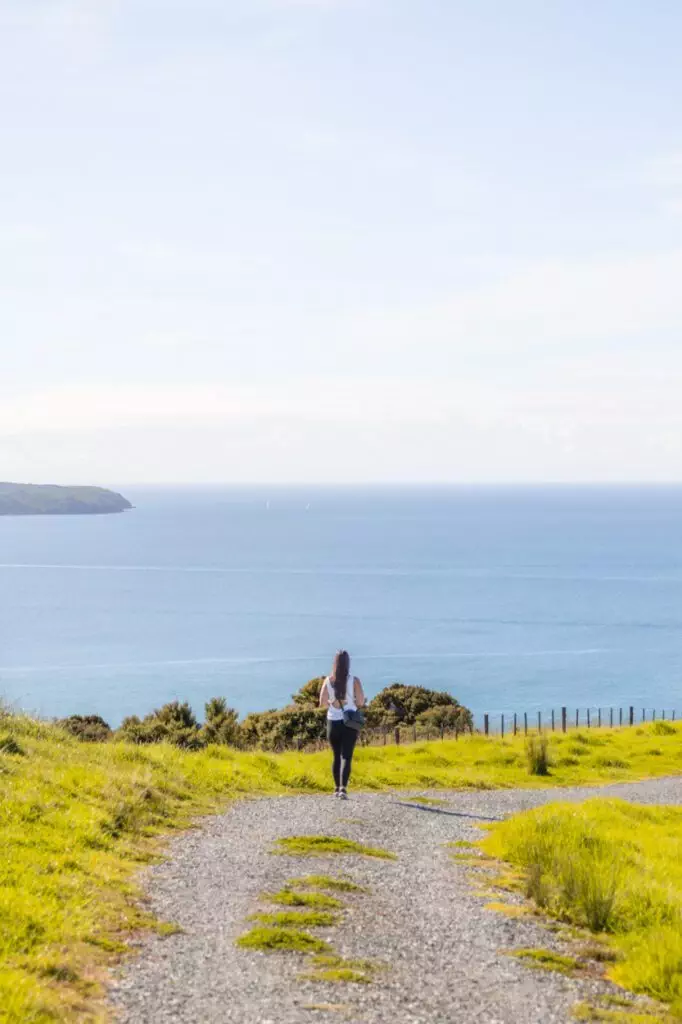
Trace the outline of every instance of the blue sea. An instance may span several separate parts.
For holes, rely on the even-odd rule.
[[[328,670],[334,651],[343,645],[351,652],[354,670],[370,694],[395,681],[448,690],[479,715],[555,709],[624,706],[682,710],[682,487],[506,487],[321,489],[315,488],[125,488],[136,508],[123,514],[102,516],[0,518],[0,696],[9,703],[48,716],[98,712],[114,726],[127,714],[143,714],[171,699],[188,700],[200,714],[207,699],[221,694],[242,713],[284,705],[303,682]]]

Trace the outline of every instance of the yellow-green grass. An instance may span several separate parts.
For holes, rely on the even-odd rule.
[[[326,875],[316,874],[288,880],[284,888],[291,889],[326,889],[334,891],[347,892],[358,892],[363,893],[369,890],[347,879],[341,878],[336,878]]]
[[[395,855],[380,848],[371,847],[354,840],[350,840],[342,837],[321,835],[286,837],[276,841],[274,852],[278,854],[296,856],[318,857],[343,854],[353,856],[361,856],[384,859],[395,859]]]
[[[319,892],[306,893],[285,888],[275,894],[263,894],[261,898],[267,901],[286,906],[290,906],[320,909],[339,909],[343,906],[340,900],[325,893]]]
[[[322,951],[328,948],[324,941],[308,933],[297,928],[256,926],[237,940],[237,945],[245,948],[250,948],[265,952],[291,952],[312,953]]]
[[[105,968],[123,951],[130,931],[154,924],[140,907],[136,876],[141,866],[162,853],[161,837],[239,796],[330,791],[331,778],[328,752],[269,754],[212,747],[192,754],[167,745],[137,746],[121,743],[81,743],[55,726],[0,713],[0,1021],[16,1024],[103,1019],[100,1001]],[[679,773],[682,768],[682,734],[678,727],[660,736],[649,726],[617,732],[597,731],[552,738],[549,748],[557,763],[547,778],[527,775],[523,739],[486,739],[478,736],[397,747],[357,748],[352,785],[370,790],[451,787],[541,786],[612,781]],[[578,763],[569,766],[559,763],[567,756]]]
[[[569,975],[579,970],[579,964],[575,958],[557,953],[550,950],[539,948],[523,948],[510,951],[510,955],[521,960],[529,966],[538,969]]]
[[[256,913],[250,916],[248,920],[255,921],[261,924],[273,927],[298,928],[323,927],[331,927],[339,923],[339,916],[327,911],[319,911],[303,910],[301,911],[284,911],[267,913],[263,912]]]
[[[626,988],[669,1004],[673,1014],[682,1018],[682,807],[633,805],[619,800],[593,799],[577,805],[559,803],[522,813],[494,827],[481,845],[486,853],[524,868],[526,893],[552,915],[601,934],[617,956],[617,962],[607,970],[609,977]]]

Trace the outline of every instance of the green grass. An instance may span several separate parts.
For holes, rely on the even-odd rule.
[[[123,743],[81,743],[57,727],[0,712],[0,1021],[18,1024],[104,1020],[101,1001],[106,968],[121,954],[131,931],[156,926],[139,905],[138,871],[163,853],[162,839],[174,830],[186,827],[196,816],[225,807],[230,800],[243,795],[330,792],[329,752],[271,754],[238,751],[216,746],[192,754],[164,744],[141,747]],[[661,722],[635,729],[594,731],[550,738],[551,775],[539,777],[527,775],[523,738],[489,739],[478,736],[395,747],[358,748],[354,762],[353,786],[371,790],[573,785],[677,774],[682,770],[682,733],[679,726]],[[576,765],[561,765],[571,746]]]
[[[300,931],[296,928],[276,927],[264,927],[260,926],[254,928],[237,940],[237,945],[243,948],[249,948],[267,952],[281,952],[285,951],[307,953],[319,952],[328,948],[324,941],[304,931]]]
[[[288,888],[285,888],[279,892],[272,894],[263,894],[261,898],[268,901],[282,905],[322,909],[340,909],[342,905],[341,901],[336,898],[324,893],[315,892],[311,893],[293,891]]]
[[[256,921],[263,925],[271,927],[299,928],[320,927],[330,927],[336,925],[339,921],[339,916],[329,912],[317,911],[282,911],[267,913],[257,913],[250,916],[249,920]]]
[[[421,804],[427,806],[447,806],[447,800],[422,796],[408,796],[406,799],[413,803]]]
[[[356,841],[334,836],[317,835],[282,838],[276,841],[274,852],[285,855],[315,857],[341,854],[386,859],[396,859],[395,855],[382,849],[368,846]]]
[[[367,889],[347,879],[340,879],[325,875],[317,875],[305,876],[288,880],[284,887],[288,889],[316,889],[329,890],[343,892],[367,892]]]
[[[559,954],[550,950],[535,948],[523,948],[510,951],[509,955],[522,960],[531,967],[569,975],[575,973],[579,968],[578,962],[572,957]]]
[[[481,844],[485,852],[523,868],[527,895],[552,915],[601,934],[618,959],[608,970],[609,976],[624,987],[670,1005],[675,1017],[682,1017],[682,807],[632,805],[622,801],[594,799],[579,805],[555,804],[521,814],[493,827],[490,834]]]
[[[367,984],[371,983],[376,972],[383,969],[383,965],[367,959],[348,959],[335,954],[324,954],[313,957],[312,962],[313,970],[300,976],[305,979],[335,983],[352,983]]]

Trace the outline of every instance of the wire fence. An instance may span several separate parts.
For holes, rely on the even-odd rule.
[[[501,738],[550,732],[566,733],[578,729],[607,728],[628,728],[643,723],[665,720],[673,722],[682,720],[678,711],[672,708],[660,709],[624,705],[612,706],[573,708],[566,706],[553,709],[528,712],[483,713],[475,715],[471,729],[450,729],[424,725],[420,723],[389,725],[363,729],[359,736],[359,745],[369,747],[403,745],[440,739],[459,740],[462,735],[474,735]],[[307,750],[324,749],[327,745],[326,740],[321,739],[298,747]]]

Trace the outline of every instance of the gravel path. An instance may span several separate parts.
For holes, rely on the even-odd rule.
[[[583,789],[432,793],[447,804],[428,809],[409,804],[409,797],[392,794],[353,794],[346,804],[328,796],[283,797],[239,802],[223,815],[206,820],[202,828],[172,841],[170,860],[151,870],[148,889],[153,909],[161,919],[178,923],[184,932],[165,938],[146,938],[112,984],[111,999],[121,1024],[224,1024],[295,1024],[348,1020],[370,1024],[421,1024],[425,1022],[485,1022],[489,1024],[548,1024],[569,1022],[571,1005],[612,989],[603,981],[530,970],[503,951],[522,946],[562,949],[553,933],[531,918],[510,918],[484,908],[485,900],[476,894],[470,870],[450,858],[445,842],[481,838],[476,824],[554,800],[582,800],[600,794],[649,803],[682,803],[682,778]],[[344,956],[379,959],[389,966],[372,985],[334,984],[298,980],[307,960],[299,954],[265,954],[235,947],[235,939],[248,928],[247,915],[264,908],[258,894],[276,891],[288,878],[318,872],[347,875],[370,889],[370,894],[344,896],[347,908],[341,925],[320,932]],[[304,834],[337,835],[382,847],[398,855],[396,862],[342,856],[315,859],[270,855],[271,843],[280,837]]]

